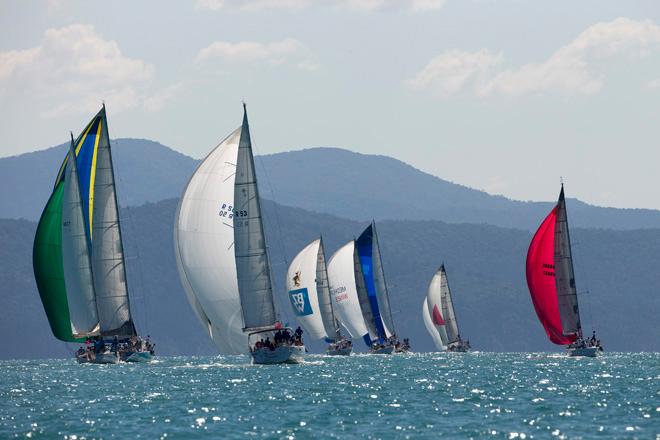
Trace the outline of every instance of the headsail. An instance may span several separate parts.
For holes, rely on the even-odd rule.
[[[72,333],[74,337],[85,337],[99,334],[99,321],[93,280],[88,229],[83,210],[79,183],[76,157],[73,138],[72,140],[64,183],[65,187],[62,208],[62,258],[67,298],[71,322]]]
[[[234,202],[234,247],[238,280],[238,286],[243,314],[245,328],[261,328],[273,325],[277,320],[274,306],[269,264],[262,221],[258,188],[250,137],[247,115],[244,105],[244,114],[236,166]]]
[[[292,310],[298,320],[311,338],[316,339],[326,338],[335,339],[337,334],[332,306],[330,299],[327,271],[324,252],[321,239],[317,239],[300,251],[292,261],[287,271],[287,288]]]
[[[363,317],[356,279],[356,252],[354,240],[351,240],[334,253],[330,259],[327,267],[330,286],[331,297],[334,301],[334,309],[336,317],[343,325],[353,338],[357,338],[362,337],[367,345],[370,345],[371,339]]]
[[[559,201],[542,223],[531,241],[527,256],[526,267],[526,275],[528,286],[537,315],[543,326],[549,339],[555,344],[564,345],[572,343],[577,337],[580,330],[580,325],[575,284],[573,273],[563,188],[562,186]],[[565,321],[567,328],[562,327]]]

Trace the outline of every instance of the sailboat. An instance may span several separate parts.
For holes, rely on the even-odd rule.
[[[311,338],[316,339],[323,339],[330,344],[326,351],[326,355],[350,355],[352,348],[352,342],[342,336],[339,323],[335,317],[333,302],[330,295],[327,267],[322,237],[310,243],[298,253],[289,266],[287,274],[287,288],[292,310],[297,319]]]
[[[337,315],[340,321],[354,338],[362,337],[371,354],[391,354],[398,348],[402,351],[407,351],[409,347],[406,339],[404,344],[397,344],[387,288],[375,225],[373,221],[357,239],[350,241],[335,253],[328,264],[328,270],[332,294],[335,299]]]
[[[132,362],[150,361],[153,356],[153,347],[139,340],[131,315],[120,222],[118,212],[113,165],[105,109],[105,105],[76,139],[72,137],[69,151],[60,167],[53,190],[38,223],[33,250],[33,268],[38,289],[53,335],[61,341],[82,343],[94,338],[95,350],[79,350],[76,356],[80,363],[118,363],[120,359]],[[114,342],[112,351],[106,346]]]
[[[594,357],[602,353],[602,349],[594,334],[590,340],[584,339],[582,331],[574,273],[569,230],[563,184],[562,184],[558,202],[541,224],[530,243],[526,263],[526,278],[531,297],[538,317],[550,341],[556,344],[567,346],[569,356],[585,356]]]
[[[221,142],[200,164],[190,179],[179,202],[174,227],[174,247],[180,279],[192,308],[221,353],[226,354],[250,354],[255,364],[295,363],[300,361],[305,351],[301,338],[284,338],[283,334],[291,335],[290,329],[283,328],[276,315],[269,261],[264,231],[246,108],[244,103],[244,112],[242,125]]]
[[[444,264],[442,264],[433,277],[429,285],[428,292],[423,304],[423,319],[428,332],[430,333],[438,350],[444,350],[452,352],[468,352],[470,348],[469,341],[465,341],[461,338],[452,299],[452,297]]]

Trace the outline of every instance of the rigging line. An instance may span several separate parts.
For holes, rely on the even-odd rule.
[[[275,193],[270,179],[266,168],[263,162],[261,155],[259,153],[258,157],[258,161],[263,171],[268,187],[270,191],[272,200],[274,204],[275,219],[278,230],[279,239],[281,247],[283,258],[286,266],[288,267],[288,260],[284,241],[283,236],[279,214],[278,204],[275,198]],[[250,133],[252,142],[252,147],[258,154],[259,152],[256,146],[256,142],[254,142],[254,137],[252,133]]]
[[[136,255],[134,259],[137,272],[137,276],[139,283],[137,290],[141,293],[141,297],[135,297],[141,299],[142,305],[142,314],[144,321],[144,328],[147,334],[150,334],[150,329],[148,312],[149,306],[147,302],[147,296],[145,292],[145,288],[143,272],[141,265],[141,261],[142,261],[139,247],[137,239],[138,236],[134,218],[130,206],[126,205],[123,209],[126,213],[128,222],[132,230],[130,234],[134,237],[132,246],[134,246],[135,254]],[[122,176],[121,175],[115,176],[115,180],[118,177],[120,182],[124,187],[125,182]],[[125,267],[125,271],[129,266],[126,262]]]

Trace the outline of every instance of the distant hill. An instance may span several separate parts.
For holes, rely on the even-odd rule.
[[[197,164],[196,160],[175,151],[159,143],[141,139],[117,139],[112,141],[113,151],[113,158],[120,202],[123,206],[136,206],[179,196]],[[69,144],[52,147],[48,149],[0,159],[0,218],[24,218],[37,221],[50,194],[58,169],[68,151]]]
[[[262,196],[282,204],[360,221],[374,219],[415,220],[440,220],[452,223],[480,223],[531,230],[535,229],[551,207],[551,203],[514,201],[446,181],[418,170],[398,160],[383,156],[365,155],[334,148],[313,148],[257,157],[256,161]],[[118,139],[113,142],[119,201],[123,206],[133,206],[179,196],[196,165],[197,161],[155,142],[137,139]],[[37,220],[50,192],[57,169],[66,153],[64,145],[46,150],[0,159],[0,218],[17,218]],[[570,222],[575,227],[622,229],[660,228],[660,211],[639,209],[620,209],[596,207],[569,198]],[[551,201],[558,193],[557,187],[546,196]]]
[[[515,201],[453,183],[423,172],[403,162],[386,156],[366,155],[335,148],[314,148],[262,156],[257,159],[261,182],[266,178],[273,188],[273,195],[268,187],[262,184],[262,195],[283,204],[358,220],[383,219],[414,220],[440,220],[452,223],[483,223],[506,227],[535,230],[551,208],[552,203]],[[597,207],[569,198],[568,202],[571,225],[578,227],[619,229],[660,228],[660,211],[644,209],[621,209]],[[549,182],[548,200],[555,200],[559,193],[559,186]],[[570,197],[570,186],[566,192]]]
[[[524,259],[531,234],[527,231],[472,224],[449,224],[438,221],[381,221],[378,228],[398,334],[411,337],[415,351],[432,350],[432,343],[421,321],[421,304],[431,277],[439,264],[445,262],[455,299],[461,332],[477,349],[503,351],[545,351],[558,349],[547,341],[534,313],[524,278]],[[587,330],[594,323],[607,349],[613,351],[660,350],[660,328],[657,324],[660,297],[657,293],[660,277],[655,265],[660,255],[660,230],[610,231],[573,228],[572,233],[576,263],[578,291],[590,291],[579,297]],[[151,334],[161,354],[213,354],[215,350],[188,305],[179,282],[173,254],[172,229],[176,200],[171,199],[122,210],[123,229],[127,250],[129,283],[136,322],[141,334]],[[0,220],[0,309],[4,312],[0,324],[0,358],[70,356],[67,346],[54,340],[49,331],[32,275],[31,254],[35,223],[24,220]],[[347,240],[359,234],[366,224],[264,201],[263,206],[277,297],[285,320],[294,325],[283,291],[286,262],[322,230],[328,256]],[[321,344],[309,344],[318,352]]]

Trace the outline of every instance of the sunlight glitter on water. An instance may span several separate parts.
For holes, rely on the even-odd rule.
[[[340,357],[310,356],[302,365],[251,366],[247,357],[237,356],[159,358],[159,362],[146,365],[78,365],[72,360],[2,362],[3,375],[0,388],[0,438],[22,437],[41,438],[195,438],[199,437],[338,438],[354,437],[381,438],[493,437],[498,438],[589,438],[596,434],[603,437],[654,438],[660,431],[659,419],[660,359],[659,354],[609,354],[599,359],[574,359],[542,354],[496,354],[486,353],[454,354],[434,353],[403,356],[360,356]]]

